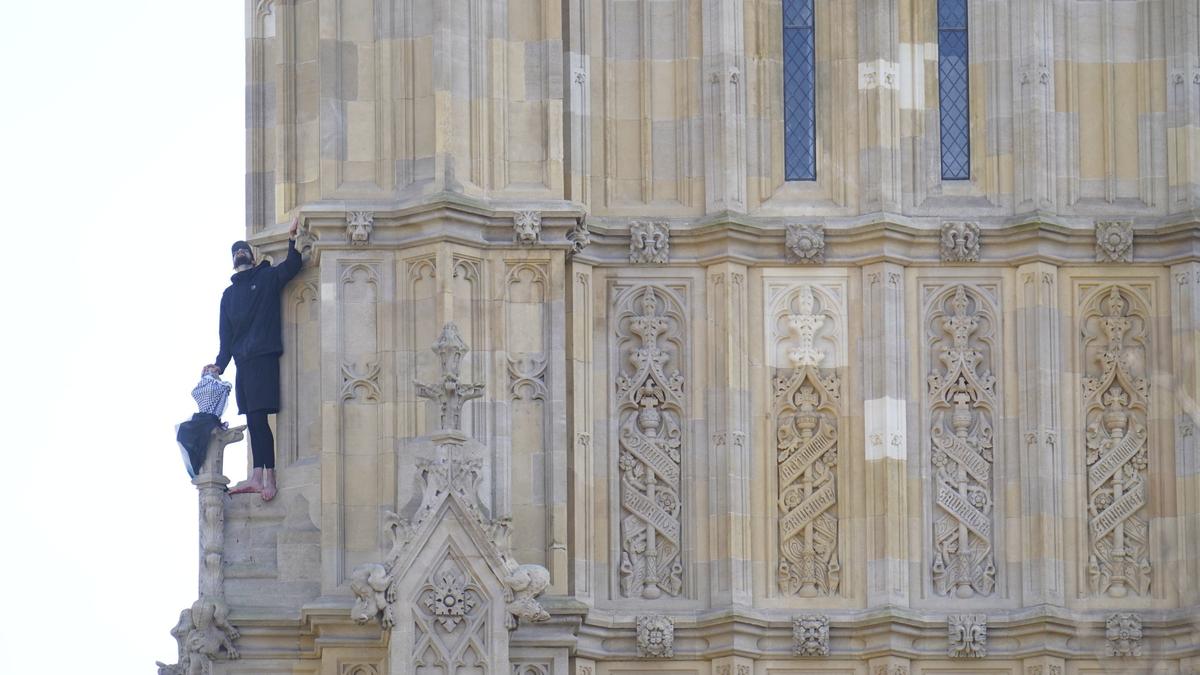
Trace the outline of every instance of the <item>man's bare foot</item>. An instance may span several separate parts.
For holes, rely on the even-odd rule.
[[[264,472],[263,468],[259,467],[253,469],[248,479],[240,482],[229,491],[230,494],[257,493],[262,492],[264,485],[264,481],[263,476]]]
[[[264,502],[270,501],[277,495],[277,490],[274,473],[274,469],[265,469],[263,472],[263,486],[261,490],[261,497]]]
[[[229,494],[261,493],[265,486],[260,482],[250,479],[246,480],[242,481],[229,490]]]

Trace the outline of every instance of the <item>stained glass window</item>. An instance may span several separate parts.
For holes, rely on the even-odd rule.
[[[815,87],[815,51],[814,0],[783,0],[783,65],[784,147],[785,179],[789,181],[816,180]]]
[[[941,172],[943,180],[965,180],[970,178],[969,117],[967,0],[938,0],[938,64],[941,154]]]

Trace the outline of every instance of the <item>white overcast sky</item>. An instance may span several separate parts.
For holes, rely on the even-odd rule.
[[[215,356],[218,302],[229,275],[229,244],[244,234],[244,10],[242,1],[59,0],[0,4],[0,206],[5,245],[0,264],[3,309],[0,330],[4,382],[0,396],[0,468],[5,480],[0,496],[0,672],[154,673],[154,660],[175,662],[175,644],[168,632],[196,595],[196,494],[182,467],[173,427],[196,410],[189,394],[202,366]],[[238,450],[225,463],[244,473]]]

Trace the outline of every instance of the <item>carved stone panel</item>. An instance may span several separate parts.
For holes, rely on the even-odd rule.
[[[940,248],[941,259],[946,262],[978,262],[980,253],[980,229],[977,223],[969,222],[946,222],[941,225]]]
[[[796,224],[787,226],[785,240],[788,261],[797,263],[819,264],[824,262],[824,251],[825,247],[824,226],[820,224]]]
[[[673,649],[674,627],[672,619],[664,616],[638,616],[637,621],[637,637],[638,655],[642,658],[671,658],[675,655]]]
[[[489,618],[489,600],[486,592],[467,571],[450,556],[430,572],[411,603],[414,626],[413,635],[412,663],[418,668],[435,669],[448,673],[459,672],[459,668],[481,668],[486,674],[490,651]]]
[[[1096,262],[1133,262],[1133,222],[1128,220],[1120,221],[1099,221],[1095,223],[1096,246]]]
[[[987,632],[987,619],[985,615],[978,614],[952,615],[947,616],[948,626],[948,655],[954,658],[984,658],[987,654],[986,646]]]
[[[1134,613],[1117,613],[1107,617],[1105,634],[1108,651],[1111,656],[1141,656],[1143,631],[1141,618]]]
[[[833,333],[838,325],[837,302],[826,292],[804,283],[779,299],[773,317],[773,331],[786,359],[775,374],[773,407],[776,453],[779,553],[778,584],[781,594],[805,597],[828,596],[838,593],[841,577],[837,505],[838,421],[842,399],[842,384],[834,370]]]
[[[996,581],[994,519],[993,471],[997,398],[994,370],[998,367],[996,349],[998,322],[994,307],[980,290],[960,284],[938,292],[928,306],[925,324],[929,348],[927,384],[930,451],[933,473],[932,579],[934,591],[939,595],[963,598],[992,594]]]
[[[829,656],[829,617],[822,615],[804,615],[793,618],[793,654],[797,656]]]
[[[663,287],[644,285],[625,290],[616,300],[614,311],[619,370],[614,387],[619,444],[620,544],[620,589],[623,597],[653,599],[663,595],[680,596],[683,586],[681,483],[681,457],[684,440],[683,417],[685,413],[683,348],[685,343],[685,308],[673,292]]]
[[[633,222],[630,227],[630,263],[641,263],[666,264],[669,259],[669,247],[670,225],[665,222]]]
[[[1093,593],[1119,598],[1129,594],[1146,595],[1150,592],[1149,528],[1145,509],[1147,501],[1149,380],[1147,376],[1147,355],[1149,316],[1136,294],[1126,287],[1112,285],[1094,290],[1084,301],[1082,309],[1083,389],[1087,476],[1088,580]]]

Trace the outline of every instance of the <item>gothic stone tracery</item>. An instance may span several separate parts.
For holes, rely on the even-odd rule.
[[[1095,291],[1085,305],[1082,330],[1085,361],[1084,396],[1087,456],[1088,576],[1092,592],[1122,598],[1129,593],[1148,595],[1151,581],[1148,523],[1145,516],[1148,455],[1146,422],[1149,388],[1146,372],[1147,321],[1130,290],[1114,285]]]
[[[648,285],[625,293],[618,303],[618,337],[622,371],[615,382],[619,424],[619,456],[621,519],[620,579],[622,596],[654,599],[664,594],[677,597],[682,592],[681,523],[680,488],[684,378],[680,370],[683,316],[669,291]]]
[[[993,524],[993,484],[992,479],[996,401],[992,340],[996,325],[993,313],[978,291],[959,284],[952,292],[938,294],[927,323],[931,343],[932,367],[928,377],[931,428],[934,504],[932,577],[935,593],[963,598],[992,593],[995,583]]]
[[[787,346],[786,353],[790,368],[779,373],[774,383],[779,519],[779,544],[778,585],[783,594],[805,597],[837,594],[842,569],[838,555],[838,534],[836,473],[838,449],[838,408],[841,398],[840,381],[830,370],[821,367],[826,355],[817,342],[818,335],[827,321],[827,300],[823,296],[820,307],[811,285],[803,285],[790,298],[789,308],[778,318],[786,326]]]

